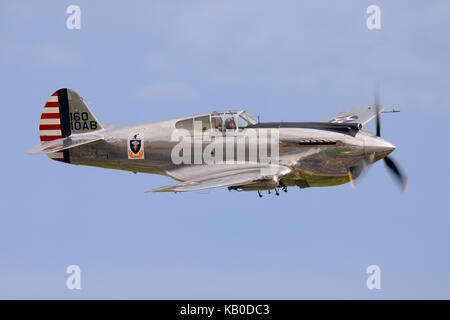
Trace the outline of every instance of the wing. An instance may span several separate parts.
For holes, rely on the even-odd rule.
[[[324,122],[339,123],[358,123],[364,125],[376,117],[377,114],[375,105],[369,105],[367,106],[357,107],[337,114],[322,121]],[[378,110],[380,114],[384,111],[384,107],[380,105]]]
[[[159,192],[181,192],[194,191],[214,188],[223,187],[240,186],[260,182],[269,181],[275,178],[278,178],[290,172],[292,170],[287,167],[283,166],[272,166],[269,168],[255,168],[240,170],[231,170],[216,174],[186,181],[176,184],[166,186],[147,191],[144,193]]]

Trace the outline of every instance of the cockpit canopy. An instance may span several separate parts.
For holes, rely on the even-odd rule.
[[[202,131],[211,130],[227,131],[228,130],[242,130],[249,125],[253,125],[259,122],[244,110],[229,110],[227,111],[214,111],[209,113],[196,116],[178,121],[175,125],[177,129],[183,129],[190,130],[197,129]]]

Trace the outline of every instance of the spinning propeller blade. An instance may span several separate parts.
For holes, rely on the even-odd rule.
[[[399,183],[402,189],[405,194],[408,183],[408,177],[403,174],[399,168],[391,158],[386,155],[383,159],[387,167]],[[374,100],[376,111],[376,135],[381,138],[381,125],[379,112],[380,106],[380,92],[378,82],[375,88]]]
[[[393,159],[386,155],[383,159],[387,167],[402,189],[404,194],[408,185],[409,179],[400,169]],[[352,187],[354,187],[353,177],[357,176],[366,172],[368,167],[373,161],[373,155],[370,157],[363,160],[358,166],[354,167],[349,170],[349,177],[351,181]],[[379,112],[380,108],[380,93],[378,81],[375,86],[374,99],[374,106],[376,109],[376,135],[381,138],[381,124]]]

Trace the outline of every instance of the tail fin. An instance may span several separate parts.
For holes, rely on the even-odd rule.
[[[99,130],[103,128],[89,109],[81,97],[74,91],[70,89],[64,88],[53,93],[46,103],[41,117],[39,130],[41,143],[63,138],[78,134],[91,132]],[[69,150],[60,151],[46,154],[52,159],[64,162],[70,163]]]

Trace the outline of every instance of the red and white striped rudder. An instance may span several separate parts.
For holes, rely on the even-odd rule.
[[[61,124],[59,104],[58,97],[58,90],[50,96],[45,105],[41,116],[39,128],[40,140],[42,142],[51,141],[57,139],[62,138]],[[46,154],[51,158],[55,160],[64,162],[64,152],[62,151]]]

